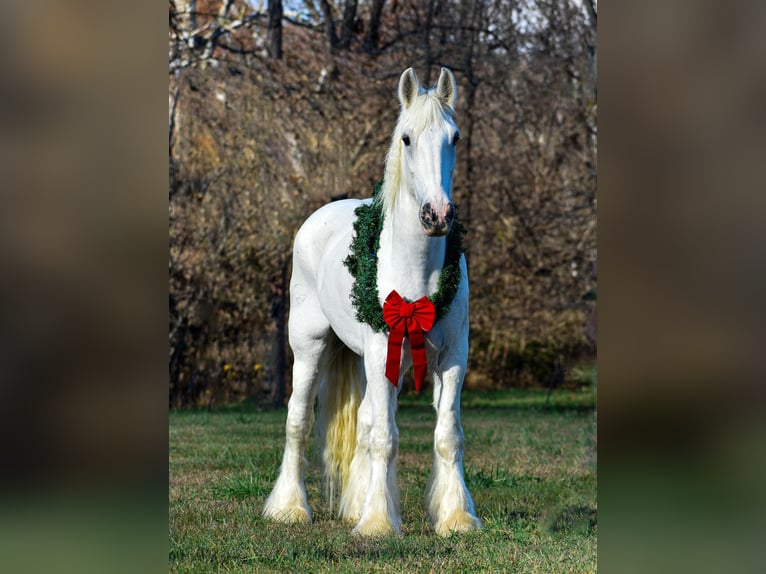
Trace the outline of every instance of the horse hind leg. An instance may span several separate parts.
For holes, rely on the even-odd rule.
[[[291,342],[295,357],[293,369],[293,391],[288,404],[285,449],[282,463],[276,483],[264,506],[263,515],[268,518],[287,523],[311,523],[311,513],[308,503],[304,479],[307,464],[306,450],[311,428],[314,421],[314,404],[321,379],[325,376],[330,335],[321,337],[306,339],[300,344],[294,344],[292,335]]]

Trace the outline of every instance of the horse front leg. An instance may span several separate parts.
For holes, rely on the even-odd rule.
[[[367,410],[370,422],[367,453],[369,465],[369,481],[361,508],[360,518],[352,532],[366,536],[373,536],[391,534],[401,535],[401,521],[399,491],[397,481],[397,466],[399,435],[395,420],[397,389],[384,377],[386,346],[385,341],[365,348],[365,368],[367,379],[366,391],[361,410]]]
[[[440,370],[434,373],[434,404],[437,414],[437,420],[434,437],[434,458],[432,471],[427,489],[426,498],[428,513],[435,530],[440,535],[448,535],[453,531],[466,531],[482,527],[480,521],[476,516],[472,499],[464,480],[463,465],[464,437],[460,420],[460,398],[463,380],[465,375],[467,358],[467,341],[463,350],[462,347],[445,358]]]

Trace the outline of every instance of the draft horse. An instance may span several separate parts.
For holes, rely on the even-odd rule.
[[[348,199],[327,204],[309,217],[295,235],[290,292],[289,341],[294,353],[293,390],[288,406],[285,450],[279,475],[264,507],[264,516],[283,522],[311,522],[304,480],[307,442],[315,418],[314,407],[317,397],[316,431],[324,481],[331,507],[338,498],[338,513],[359,535],[401,534],[400,496],[397,482],[398,432],[395,415],[403,373],[414,364],[417,389],[427,373],[432,377],[437,418],[434,436],[434,461],[426,493],[427,511],[436,532],[442,535],[481,527],[462,473],[464,440],[460,419],[460,394],[466,370],[468,350],[469,293],[466,264],[461,249],[453,255],[452,288],[445,303],[433,294],[442,291],[455,224],[455,210],[451,197],[459,131],[453,118],[457,87],[453,72],[443,67],[435,88],[423,89],[411,67],[400,76],[398,89],[401,111],[386,159],[384,178],[377,197],[365,200]],[[374,207],[379,209],[379,234],[369,244],[372,252],[359,255],[375,272],[370,283],[361,289],[350,270],[363,264],[349,265],[354,237],[367,232],[355,224],[361,210]],[[370,308],[378,319],[382,309],[385,322],[361,320],[361,307]]]

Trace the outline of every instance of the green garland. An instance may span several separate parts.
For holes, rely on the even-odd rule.
[[[379,301],[379,295],[377,287],[377,255],[379,248],[380,233],[383,225],[384,218],[381,194],[382,182],[378,182],[374,187],[372,203],[359,206],[355,211],[357,217],[354,226],[355,233],[351,245],[351,252],[344,262],[354,279],[351,300],[357,311],[357,319],[368,324],[378,333],[388,330]],[[444,265],[439,278],[437,291],[429,297],[436,310],[436,321],[445,316],[456,296],[461,279],[460,258],[464,251],[462,241],[466,230],[458,220],[457,211],[448,238]]]

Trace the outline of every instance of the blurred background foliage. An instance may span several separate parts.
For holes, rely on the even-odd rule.
[[[286,330],[292,237],[308,214],[333,199],[368,196],[382,174],[384,158],[398,113],[396,90],[399,74],[412,65],[425,86],[435,82],[441,65],[453,69],[460,85],[455,117],[462,133],[453,193],[468,231],[466,242],[471,288],[471,347],[467,388],[487,388],[593,384],[595,351],[596,240],[596,6],[588,0],[340,0],[255,2],[202,0],[169,2],[169,365],[171,406],[206,405],[247,399],[281,406],[290,392],[290,356]]]

